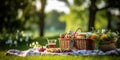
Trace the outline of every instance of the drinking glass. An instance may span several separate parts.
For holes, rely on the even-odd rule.
[[[47,40],[48,42],[48,47],[51,48],[56,48],[56,39],[50,39],[52,40]]]

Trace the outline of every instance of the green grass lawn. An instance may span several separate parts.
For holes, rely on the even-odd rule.
[[[120,57],[116,56],[49,56],[51,55],[47,56],[29,56],[25,57],[13,56],[5,56],[6,51],[0,51],[0,60],[120,60]]]
[[[120,60],[120,57],[119,56],[56,56],[54,55],[54,56],[51,56],[51,55],[44,55],[44,56],[27,56],[27,57],[19,57],[19,56],[7,56],[5,54],[10,48],[9,49],[0,50],[0,60]],[[14,49],[25,50],[28,49],[28,47],[26,47],[23,45],[21,47],[19,46],[19,47],[13,47]],[[12,47],[11,47],[12,48]]]

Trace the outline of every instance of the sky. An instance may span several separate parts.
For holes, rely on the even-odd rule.
[[[45,11],[47,13],[53,10],[55,10],[59,12],[63,12],[67,14],[70,13],[70,9],[69,8],[64,2],[56,0],[47,0]],[[36,0],[36,7],[38,11],[41,7],[40,8],[41,5],[40,0]],[[73,0],[69,0],[67,1],[71,4],[73,4]]]

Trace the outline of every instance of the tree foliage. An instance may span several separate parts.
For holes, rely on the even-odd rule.
[[[5,30],[9,29],[9,31],[12,31],[16,29],[20,29],[18,28],[21,27],[22,24],[19,22],[23,22],[19,20],[21,19],[17,19],[18,13],[18,9],[24,9],[27,3],[23,3],[21,2],[26,2],[21,0],[16,1],[12,0],[2,0],[0,3],[0,11],[1,9],[0,14],[0,28],[1,28],[0,32],[4,31]]]
[[[78,29],[76,28],[80,27],[84,30],[86,30],[88,28],[86,27],[88,18],[87,15],[88,17],[88,11],[86,10],[80,10],[78,9],[77,11],[76,7],[77,6],[73,7],[72,6],[70,14],[64,15],[60,17],[60,20],[64,22],[66,22],[66,31]],[[73,27],[74,27],[74,28],[73,29]]]
[[[120,4],[117,3],[120,1],[120,0],[74,0],[74,4],[68,8],[70,8],[70,13],[68,14],[66,14],[60,17],[60,20],[66,23],[66,31],[73,29],[75,30],[77,27],[81,27],[83,30],[88,31],[89,28],[94,27],[97,29],[100,29],[105,28],[105,29],[109,28],[111,29],[115,27],[116,26],[110,26],[114,20],[114,25],[118,22],[108,16],[109,14],[107,12],[114,8],[120,8],[117,6],[120,6]],[[105,3],[105,6],[100,7],[98,7],[102,4]],[[113,16],[112,14],[111,16]],[[73,27],[74,25],[74,29]],[[110,8],[112,9],[109,9]]]
[[[30,25],[30,22],[37,21],[38,20],[38,16],[36,10],[35,12],[35,7],[31,4],[35,1],[33,0],[1,0],[0,3],[0,32],[11,32],[15,31],[19,29],[19,30],[23,30],[30,27],[27,26]]]
[[[64,23],[60,22],[59,18],[61,14],[62,15],[64,13],[60,13],[54,10],[48,13],[46,13],[45,23],[46,27],[46,29],[51,29],[49,28],[54,27],[56,29],[65,29],[65,23],[63,22]]]

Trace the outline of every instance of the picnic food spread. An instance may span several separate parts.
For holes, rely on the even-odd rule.
[[[48,40],[47,38],[48,44],[48,48],[42,46],[40,47],[29,49],[25,51],[16,50],[12,49],[13,50],[7,50],[9,51],[5,54],[8,55],[12,55],[23,56],[38,55],[81,55],[85,56],[92,55],[109,55],[113,54],[116,55],[120,55],[120,49],[118,48],[116,48],[115,44],[117,40],[118,36],[118,34],[114,32],[109,31],[105,32],[100,33],[102,32],[76,32],[80,29],[78,28],[75,32],[71,32],[71,31],[67,33],[60,34],[58,39],[59,43],[59,48],[56,47],[56,40]],[[37,44],[36,46],[39,45],[37,41],[36,45]]]
[[[67,49],[73,49],[84,50],[82,49],[90,50],[99,49],[103,51],[107,51],[116,49],[115,43],[116,43],[119,37],[119,33],[117,32],[113,32],[109,30],[103,30],[105,29],[99,30],[95,30],[91,32],[76,32],[81,28],[78,28],[75,32],[73,31],[74,32],[70,31],[71,32],[61,34],[59,39],[60,43],[60,48]]]

